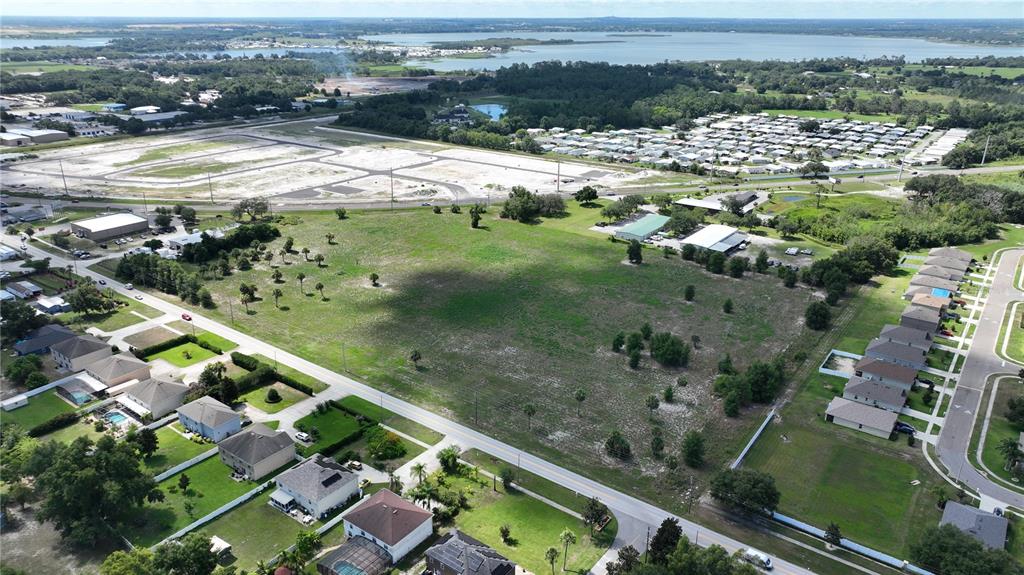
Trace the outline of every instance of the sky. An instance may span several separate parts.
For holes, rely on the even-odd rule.
[[[66,0],[4,0],[1,16],[75,16],[180,17],[424,17],[493,17],[497,18],[602,17],[813,18],[929,18],[952,19],[983,18],[1024,18],[1024,0],[722,0],[718,1],[694,0],[332,0]]]

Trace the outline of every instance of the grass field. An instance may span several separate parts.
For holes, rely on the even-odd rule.
[[[238,569],[252,571],[258,561],[267,561],[293,543],[299,532],[318,529],[323,524],[317,521],[309,526],[305,526],[270,505],[269,498],[275,488],[271,487],[258,496],[201,528],[202,532],[210,536],[217,536],[231,543],[233,556],[238,560],[231,564]]]
[[[135,545],[152,545],[199,518],[256,487],[257,483],[249,481],[235,481],[230,478],[231,469],[222,463],[218,457],[212,457],[183,471],[190,479],[189,495],[184,495],[178,487],[180,473],[170,477],[157,485],[165,493],[165,500],[159,503],[147,504],[139,514],[137,524],[122,534]],[[186,501],[190,501],[194,507],[190,516],[184,506]]]
[[[253,357],[265,364],[272,366],[281,374],[289,376],[308,386],[313,390],[315,394],[327,389],[327,385],[308,375],[292,368],[278,363],[271,358],[258,354],[254,354]]]
[[[224,352],[228,352],[238,347],[236,343],[214,333],[202,331],[196,336],[199,341],[209,344],[220,349]]]
[[[569,547],[567,561],[567,571],[586,574],[604,553],[608,544],[614,537],[614,533],[597,534],[597,541],[591,540],[588,528],[579,520],[559,510],[520,492],[493,491],[487,479],[477,483],[465,477],[449,477],[447,481],[454,487],[466,490],[469,494],[470,508],[460,512],[454,523],[462,531],[486,544],[531,572],[541,574],[551,569],[543,557],[547,547],[555,547],[560,551],[556,567],[560,567],[562,546],[558,538],[563,529],[571,529],[579,539],[578,543]],[[507,545],[500,537],[499,526],[509,524],[514,545]]]
[[[1008,79],[1014,79],[1024,74],[1024,67],[999,67],[977,66],[960,66],[949,68],[919,64],[906,64],[900,67],[906,71],[921,70],[932,71],[941,69],[945,69],[947,73],[952,74],[960,73],[969,75],[980,76],[988,76],[993,75]],[[871,68],[874,73],[883,73],[894,70],[892,67],[884,67],[880,66]]]
[[[118,167],[136,165],[151,162],[171,159],[177,156],[187,154],[214,150],[227,147],[236,141],[228,139],[211,139],[151,148],[141,154],[133,160],[114,165]]]
[[[1011,302],[1004,315],[1000,331],[1000,337],[997,343],[1001,355],[1015,362],[1024,363],[1024,326],[1024,303],[1019,303],[1014,307],[1015,302]],[[1005,342],[1005,353],[1002,352],[1002,347]]]
[[[360,429],[359,424],[355,417],[337,409],[332,408],[323,413],[314,412],[298,420],[294,426],[298,429],[309,430],[313,428],[319,430],[320,438],[313,443],[301,449],[303,455],[308,456],[318,452]]]
[[[153,361],[158,359],[162,359],[177,367],[187,367],[216,356],[213,352],[196,344],[190,342],[182,344],[147,357],[145,361]]]
[[[61,321],[70,328],[80,332],[89,327],[96,327],[106,332],[110,332],[142,322],[147,318],[159,317],[163,313],[134,299],[127,298],[118,294],[114,298],[125,304],[111,312],[85,314],[81,313],[67,312],[60,316]]]
[[[151,457],[142,460],[143,467],[151,473],[156,475],[205,452],[216,447],[212,444],[200,444],[187,439],[177,432],[170,426],[165,426],[156,431],[158,442],[158,449]]]
[[[229,322],[227,299],[236,300],[239,281],[259,285],[264,300],[251,305],[252,314],[236,313],[234,326],[339,372],[344,371],[383,390],[475,425],[483,431],[575,467],[639,489],[650,498],[665,497],[657,477],[664,465],[638,446],[648,445],[651,422],[642,397],[660,392],[684,373],[691,384],[677,391],[678,403],[665,406],[657,415],[672,450],[686,430],[711,425],[716,460],[732,455],[749,422],[717,418],[719,408],[708,392],[718,359],[727,352],[742,366],[752,358],[775,356],[807,333],[795,328],[812,294],[804,289],[788,290],[775,277],[751,276],[738,280],[711,275],[691,263],[649,252],[643,267],[624,266],[625,247],[587,229],[600,217],[597,210],[570,205],[567,216],[532,225],[497,219],[495,208],[484,216],[482,229],[471,230],[467,213],[434,215],[430,210],[358,211],[340,223],[332,212],[292,213],[280,228],[283,237],[295,237],[295,249],[306,247],[327,257],[323,268],[296,255],[272,263],[285,274],[280,309],[273,306],[271,267],[262,261],[255,269],[207,283],[219,306],[211,315]],[[646,321],[657,331],[672,331],[687,341],[699,334],[702,344],[686,370],[662,369],[645,357],[639,370],[628,369],[626,358],[608,349],[616,332],[637,330]],[[599,444],[617,427],[637,446],[639,476],[634,465],[609,475]],[[317,282],[324,282],[327,301],[300,294],[296,275],[306,273],[306,292]],[[572,393],[579,385],[588,388],[582,417],[577,417]],[[521,408],[528,400],[539,406],[531,429],[526,428]],[[685,303],[682,288],[691,283],[698,287],[695,303]],[[720,311],[725,298],[732,298],[737,310],[728,316]],[[413,349],[424,356],[418,369],[407,359]],[[381,287],[370,287],[369,273],[379,273]],[[328,231],[338,236],[332,246],[323,237]],[[284,238],[269,245],[276,252]]]
[[[159,166],[149,169],[132,173],[137,176],[168,178],[180,178],[199,175],[212,174],[218,174],[227,171],[247,166],[248,162],[221,162],[197,163],[187,162],[189,163],[176,164],[168,166]]]
[[[20,62],[3,62],[0,66],[0,71],[15,74],[35,74],[64,71],[77,70],[85,70],[92,69],[88,66],[73,64],[68,64],[45,61],[24,61]]]
[[[274,383],[254,389],[242,395],[239,399],[253,407],[268,413],[276,413],[300,401],[309,397],[305,394],[299,391],[278,382]],[[270,403],[266,400],[268,389],[276,389],[280,395],[281,400],[275,403]]]
[[[123,338],[125,342],[134,347],[142,349],[178,337],[175,333],[168,330],[161,326],[156,326]]]
[[[18,425],[26,431],[63,413],[73,412],[75,408],[61,398],[52,390],[29,398],[29,405],[7,412],[3,412],[1,417],[4,423],[13,423]]]
[[[515,483],[523,488],[579,513],[584,509],[587,499],[573,491],[556,483],[534,474],[528,471],[516,468],[514,464],[493,457],[476,449],[470,449],[462,454],[461,458],[465,461],[482,469],[494,475],[500,474],[501,470],[506,468],[513,469],[515,473]]]
[[[445,436],[414,421],[407,419],[368,401],[356,396],[347,396],[338,401],[344,407],[354,412],[378,421],[398,431],[431,445],[438,443]]]
[[[810,110],[788,109],[767,109],[763,112],[773,115],[788,115],[812,118],[825,119],[841,119],[846,118],[868,122],[878,121],[881,122],[895,122],[899,116],[890,114],[870,115],[843,112],[836,110]]]
[[[1000,381],[995,399],[982,453],[982,461],[990,471],[1006,481],[1011,481],[1011,475],[1005,467],[1005,460],[998,450],[999,443],[1006,439],[1017,441],[1022,430],[1010,422],[1005,416],[1010,398],[1020,395],[1020,386],[1014,378],[1007,378]],[[991,390],[984,395],[982,410],[986,410],[991,396]]]

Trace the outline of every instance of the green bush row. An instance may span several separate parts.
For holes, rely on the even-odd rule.
[[[307,385],[298,381],[290,376],[281,373],[252,356],[238,352],[231,352],[232,363],[251,372],[242,376],[236,381],[239,391],[243,393],[249,389],[268,383],[274,380],[278,381],[292,388],[311,396],[314,395],[314,390]],[[247,389],[243,387],[243,379],[246,385],[252,384]],[[258,372],[260,376],[252,376]]]
[[[138,358],[143,359],[175,347],[188,343],[193,343],[218,355],[222,354],[223,350],[218,347],[200,339],[190,334],[186,334],[141,349],[133,348],[132,353]]]
[[[67,412],[58,415],[30,429],[27,433],[30,437],[39,437],[74,424],[80,419],[81,415],[77,412]]]

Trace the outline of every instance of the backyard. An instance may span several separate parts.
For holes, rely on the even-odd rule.
[[[665,496],[659,479],[665,465],[643,449],[635,448],[636,462],[646,473],[637,475],[633,466],[611,475],[599,446],[613,429],[621,429],[636,447],[650,442],[651,417],[642,398],[661,392],[684,374],[690,385],[676,390],[676,403],[666,404],[654,415],[665,431],[668,449],[676,449],[685,430],[705,428],[714,440],[712,466],[734,454],[751,422],[710,416],[720,409],[708,394],[718,359],[729,352],[741,369],[754,358],[778,355],[807,333],[794,328],[812,296],[807,289],[786,289],[776,277],[751,275],[740,280],[711,275],[694,264],[649,251],[643,267],[624,266],[625,246],[589,229],[600,217],[598,209],[581,208],[570,202],[568,215],[531,225],[499,219],[494,208],[484,215],[481,229],[470,229],[468,214],[433,214],[430,210],[358,211],[341,221],[331,212],[291,212],[278,225],[283,237],[268,244],[275,255],[287,237],[294,238],[294,253],[305,247],[326,257],[321,267],[297,253],[206,283],[219,307],[202,313],[230,322],[228,299],[236,305],[239,282],[258,285],[263,299],[234,314],[234,326],[320,364],[457,419],[586,473],[602,473],[614,484],[635,486],[654,500]],[[639,330],[645,322],[689,341],[695,334],[701,341],[686,370],[661,368],[645,356],[638,371],[628,368],[626,357],[609,350],[614,334]],[[577,418],[573,392],[582,385],[588,395]],[[528,401],[538,408],[529,427],[521,412]],[[682,290],[689,282],[697,287],[695,302],[686,302]],[[721,312],[725,299],[735,302],[732,315]],[[270,293],[275,288],[284,291],[276,308]],[[408,359],[414,349],[424,358],[415,365]],[[270,277],[275,268],[285,275],[278,284]],[[381,276],[377,288],[367,279],[371,272]],[[323,298],[312,286],[324,283]],[[336,234],[333,243],[325,241],[325,233]],[[299,272],[306,276],[300,291]]]
[[[29,398],[28,405],[9,411],[3,412],[2,416],[4,423],[15,423],[26,431],[60,414],[75,411],[74,407],[66,401],[59,397],[55,391],[48,391]]]
[[[239,400],[244,402],[257,409],[269,414],[276,413],[292,405],[309,397],[303,393],[279,382],[274,383],[254,389],[240,396]],[[280,397],[279,401],[271,403],[267,400],[267,395],[270,389],[276,390]]]
[[[143,458],[142,463],[144,468],[154,475],[158,474],[216,447],[213,443],[201,444],[187,439],[170,426],[166,425],[157,430],[158,448],[156,452],[148,458]]]
[[[181,368],[190,366],[210,358],[216,357],[215,353],[194,343],[188,342],[149,356],[144,359],[147,361],[153,361],[158,359],[162,359],[175,366]]]
[[[295,427],[312,435],[315,441],[301,449],[303,456],[309,456],[335,444],[343,439],[354,435],[359,431],[360,426],[356,418],[340,410],[333,408],[328,408],[323,414],[316,411],[300,419],[295,423]]]

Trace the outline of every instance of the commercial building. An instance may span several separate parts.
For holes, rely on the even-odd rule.
[[[130,213],[118,213],[109,215],[86,219],[71,223],[71,231],[77,236],[95,241],[100,241],[128,234],[144,232],[149,229],[149,223],[146,218]]]
[[[892,433],[897,417],[896,413],[839,397],[834,397],[826,409],[826,421],[839,425],[864,432],[878,437],[889,438]]]
[[[123,111],[128,108],[125,104],[121,103],[108,103],[102,105],[102,110],[106,112],[118,112]]]
[[[728,253],[738,247],[747,240],[747,235],[730,226],[718,224],[709,224],[685,238],[680,242],[717,252]]]
[[[615,236],[620,239],[628,241],[632,240],[641,241],[645,241],[663,228],[670,218],[659,214],[647,214],[638,220],[627,225],[616,231]]]
[[[0,133],[0,146],[17,147],[30,145],[32,142],[30,137],[24,135],[4,132],[5,133]]]
[[[33,144],[41,144],[67,140],[69,139],[68,133],[60,130],[19,128],[9,128],[6,133],[21,135],[30,138]]]

